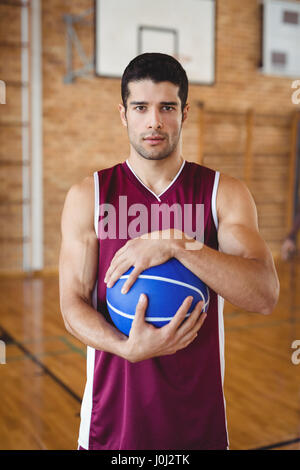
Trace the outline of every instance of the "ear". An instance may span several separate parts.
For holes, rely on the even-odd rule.
[[[182,123],[185,122],[188,116],[189,108],[189,104],[187,103],[184,108],[183,111],[183,112],[182,115],[183,113]]]
[[[121,120],[123,125],[126,127],[127,127],[127,125],[126,110],[124,106],[124,105],[120,103],[118,106]]]

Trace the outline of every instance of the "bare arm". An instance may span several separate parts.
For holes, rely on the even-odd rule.
[[[69,332],[85,344],[97,349],[112,353],[129,360],[131,362],[135,362],[158,356],[173,354],[178,350],[184,348],[194,340],[205,319],[206,315],[201,313],[202,303],[197,304],[188,319],[184,321],[191,304],[192,297],[186,298],[169,324],[158,329],[144,321],[147,304],[147,297],[143,297],[136,307],[136,312],[129,338],[124,335],[113,326],[107,322],[102,314],[94,309],[92,305],[92,295],[97,275],[98,253],[98,241],[93,227],[94,201],[94,187],[92,178],[87,178],[81,184],[73,186],[67,195],[63,211],[61,224],[62,232],[62,240],[59,264],[60,305],[66,328]]]
[[[279,293],[279,283],[270,251],[260,235],[258,229],[256,208],[252,196],[244,184],[233,178],[221,175],[217,198],[217,210],[219,223],[218,236],[220,251],[215,250],[197,241],[192,242],[183,233],[180,240],[175,237],[176,230],[171,231],[172,236],[168,239],[144,239],[140,237],[130,241],[116,254],[107,272],[106,281],[110,286],[131,266],[135,267],[124,285],[126,292],[130,289],[140,272],[151,266],[161,263],[172,257],[176,258],[214,290],[230,302],[247,310],[265,314],[272,311],[277,301]]]
[[[92,294],[96,279],[98,259],[98,243],[93,226],[94,198],[93,178],[86,178],[83,182],[72,187],[68,193],[66,198],[61,221],[62,239],[60,254],[59,267],[60,307],[67,330],[85,344],[96,348],[119,354],[121,334],[107,322],[102,315],[92,307]]]
[[[220,251],[218,252],[206,246],[195,252],[188,250],[182,249],[182,244],[177,244],[175,255],[179,260],[194,272],[215,291],[231,303],[247,310],[265,314],[271,313],[277,301],[279,293],[279,284],[272,256],[269,249],[259,233],[258,228],[256,207],[251,194],[243,183],[233,178],[222,175],[220,180],[217,198],[217,210],[219,222],[218,237]]]

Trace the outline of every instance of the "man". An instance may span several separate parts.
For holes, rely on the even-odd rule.
[[[187,103],[188,85],[186,74],[180,64],[170,56],[154,53],[140,55],[129,63],[122,77],[122,103],[119,107],[122,124],[127,128],[130,146],[129,158],[124,162],[96,173],[71,188],[66,198],[62,219],[62,242],[60,260],[60,287],[61,309],[67,330],[87,345],[87,381],[82,404],[79,444],[82,449],[228,449],[228,444],[223,388],[224,368],[224,338],[222,308],[223,299],[250,311],[269,315],[277,302],[279,285],[271,254],[258,232],[256,209],[252,198],[244,184],[237,180],[183,159],[181,151],[181,130],[186,121],[189,107]],[[111,287],[128,268],[135,266],[124,286],[124,296],[144,269],[163,263],[171,258],[176,258],[201,279],[210,288],[210,301],[207,316],[202,313],[202,304],[198,303],[187,320],[183,322],[191,304],[191,298],[187,297],[169,324],[158,329],[144,321],[148,299],[142,295],[137,307],[129,338],[117,330],[110,320],[105,300],[106,286]],[[161,204],[204,204],[204,241],[180,230],[172,221],[169,227],[157,226],[130,239],[122,220],[120,197],[125,197],[129,208],[138,203],[149,209]],[[115,222],[122,221],[110,233],[119,235],[109,237],[109,227],[103,227],[105,203],[113,206],[117,215]],[[198,221],[193,214],[193,224]]]

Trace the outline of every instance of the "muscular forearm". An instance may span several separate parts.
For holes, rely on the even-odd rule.
[[[78,298],[62,308],[63,316],[67,330],[85,344],[99,350],[105,351],[119,356],[131,362],[137,362],[154,357],[173,354],[178,350],[184,348],[194,340],[206,317],[205,313],[202,314],[202,302],[198,302],[188,318],[185,322],[184,320],[191,305],[192,298],[187,297],[179,308],[170,323],[161,328],[156,328],[145,321],[145,316],[148,303],[144,295],[138,303],[136,307],[136,312],[129,337],[125,336],[107,322],[102,315],[91,307],[85,300]]]
[[[74,296],[72,299],[62,302],[61,308],[64,321],[67,330],[74,336],[86,345],[96,349],[112,353],[117,355],[122,356],[123,352],[123,344],[126,337],[106,321],[103,315],[97,311],[86,301],[78,296]]]
[[[212,249],[204,245],[200,250],[190,250],[184,248],[178,243],[174,251],[174,256],[212,289],[231,303],[249,311],[261,313],[270,313],[274,307],[277,299],[278,288],[277,279],[273,274],[273,270],[261,261],[254,259],[249,259],[238,256],[230,255]]]

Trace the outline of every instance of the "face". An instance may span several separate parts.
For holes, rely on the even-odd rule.
[[[166,158],[175,153],[180,151],[180,140],[182,125],[187,116],[188,106],[186,106],[182,113],[181,105],[181,101],[178,95],[179,87],[169,82],[165,82],[155,83],[150,80],[144,80],[129,83],[129,96],[127,100],[127,112],[122,104],[119,106],[121,118],[123,123],[127,128],[132,153],[135,152],[142,157],[149,160],[160,160]]]

